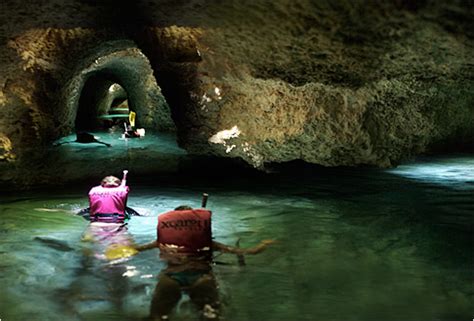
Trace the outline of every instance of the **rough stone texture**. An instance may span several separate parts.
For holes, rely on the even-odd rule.
[[[264,167],[266,163],[299,159],[328,166],[349,165],[394,166],[403,159],[422,152],[450,148],[468,150],[472,148],[474,132],[473,47],[473,8],[469,1],[365,1],[255,0],[138,1],[122,4],[108,0],[96,1],[60,0],[35,2],[27,6],[23,2],[5,0],[0,15],[0,167],[2,180],[16,179],[13,170],[20,172],[41,153],[37,149],[71,130],[82,86],[91,74],[107,70],[129,85],[127,90],[140,104],[139,120],[150,127],[173,127],[165,106],[153,111],[147,101],[158,101],[164,106],[163,95],[170,107],[180,145],[192,153],[242,158],[256,167]]]
[[[198,66],[196,96],[191,104],[193,112],[187,112],[188,122],[193,125],[187,136],[181,139],[189,150],[203,150],[205,138],[237,126],[239,134],[211,147],[215,154],[242,157],[256,166],[261,166],[267,162],[280,162],[299,158],[314,163],[331,166],[367,164],[381,166],[391,166],[436,144],[459,139],[464,144],[473,144],[472,33],[472,9],[463,3],[439,4],[435,2],[420,2],[417,8],[398,0],[392,3],[336,1],[255,2],[245,7],[230,1],[217,8],[213,8],[214,26],[205,32],[206,47],[200,49],[204,61]],[[218,95],[212,90],[220,88]]]
[[[104,74],[115,79],[126,88],[128,95],[130,108],[137,112],[137,125],[160,130],[169,130],[174,127],[171,118],[168,106],[157,84],[148,61],[138,48],[134,48],[134,43],[122,43],[113,42],[100,45],[100,51],[94,53],[84,60],[85,64],[81,65],[73,72],[74,76],[65,85],[62,94],[62,105],[66,107],[59,111],[63,114],[56,117],[58,123],[57,127],[62,129],[60,133],[65,134],[71,131],[77,113],[79,101],[85,82],[93,75]]]

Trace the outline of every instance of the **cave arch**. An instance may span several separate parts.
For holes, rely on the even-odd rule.
[[[66,84],[62,93],[62,105],[55,115],[58,126],[58,136],[67,135],[78,129],[85,129],[97,126],[96,118],[113,95],[107,98],[100,97],[110,85],[117,84],[124,89],[127,95],[127,104],[130,110],[136,111],[137,117],[137,125],[159,131],[174,131],[175,127],[169,107],[153,75],[153,71],[147,58],[132,41],[116,41],[103,43],[100,48],[80,61],[72,77]],[[90,126],[86,124],[90,121]],[[78,124],[80,128],[76,128]]]
[[[75,121],[75,130],[78,131],[102,129],[109,128],[125,120],[120,118],[128,118],[129,111],[133,111],[128,104],[128,93],[124,87],[112,76],[102,73],[98,73],[89,77],[86,81],[80,96]],[[109,117],[111,114],[117,117]]]

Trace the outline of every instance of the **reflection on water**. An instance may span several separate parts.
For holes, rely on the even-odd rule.
[[[64,137],[55,142],[45,153],[42,164],[38,170],[40,174],[52,178],[51,182],[64,182],[68,180],[72,182],[82,180],[93,179],[106,173],[120,173],[124,167],[135,173],[175,173],[187,157],[187,152],[176,145],[176,134],[147,131],[146,136],[142,138],[122,138],[122,130],[115,131],[91,132],[99,141],[110,145],[110,147],[97,143],[81,143],[75,142],[76,138],[75,134]]]
[[[122,131],[110,131],[90,132],[98,141],[105,143],[110,144],[110,149],[98,143],[81,143],[75,142],[76,138],[76,134],[71,134],[60,139],[55,142],[57,152],[76,160],[89,159],[91,151],[98,150],[103,152],[94,153],[94,157],[106,159],[112,157],[122,157],[125,150],[130,150],[145,155],[144,150],[148,153],[153,153],[155,157],[165,154],[174,155],[186,155],[185,151],[177,146],[175,135],[170,133],[158,133],[150,131],[142,138],[122,138]],[[83,153],[86,151],[90,153]]]
[[[438,184],[444,186],[449,186],[453,188],[464,188],[471,189],[474,184],[474,159],[454,157],[445,157],[434,160],[428,160],[424,163],[405,164],[390,170],[388,172],[405,177],[432,184]]]
[[[473,314],[472,266],[473,178],[473,157],[461,157],[448,159],[429,159],[387,171],[347,169],[320,171],[307,170],[294,174],[272,174],[263,179],[240,178],[227,183],[211,181],[182,184],[132,184],[129,206],[147,209],[152,215],[132,218],[127,231],[139,244],[151,240],[156,234],[156,215],[182,204],[199,207],[201,192],[210,193],[208,207],[214,211],[213,228],[215,240],[232,245],[240,238],[242,246],[252,246],[262,239],[276,239],[280,241],[261,255],[246,257],[247,266],[240,267],[234,255],[219,255],[213,268],[227,320],[469,320]],[[94,256],[99,250],[91,243],[80,241],[88,222],[68,213],[86,206],[88,185],[56,192],[2,196],[0,228],[0,318],[6,320],[143,320],[148,314],[158,276],[165,266],[154,249],[129,260],[110,264]],[[171,316],[173,320],[198,320],[188,297],[184,297]]]

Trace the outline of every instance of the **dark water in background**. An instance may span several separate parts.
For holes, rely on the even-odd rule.
[[[183,204],[199,207],[201,192],[209,192],[208,207],[213,210],[213,230],[216,241],[233,245],[240,237],[242,246],[252,246],[262,239],[275,239],[279,241],[261,255],[246,257],[247,266],[240,267],[235,256],[226,254],[215,259],[228,265],[214,265],[226,320],[471,320],[474,313],[473,266],[474,156],[428,158],[390,170],[351,169],[321,170],[308,167],[293,172],[255,176],[219,174],[197,182],[182,177],[174,182],[134,181],[130,172],[131,193],[128,201],[131,207],[144,208],[152,214],[148,217],[134,217],[129,224],[129,232],[139,244],[154,239],[157,214]],[[61,210],[76,210],[87,206],[86,194],[91,186],[83,185],[52,191],[40,191],[0,196],[0,319],[7,321],[23,320],[143,320],[148,314],[150,302],[159,272],[164,266],[155,250],[142,253],[127,261],[112,265],[89,256],[90,246],[79,240],[88,223],[81,218]],[[172,320],[198,320],[197,315],[185,296],[174,314]],[[40,210],[44,208],[61,211],[55,212]]]

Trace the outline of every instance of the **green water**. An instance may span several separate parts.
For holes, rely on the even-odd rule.
[[[217,257],[213,270],[218,281],[224,320],[309,320],[471,320],[473,315],[473,279],[472,228],[474,208],[474,158],[470,156],[422,159],[392,170],[370,170],[350,169],[324,170],[307,167],[289,174],[235,175],[224,183],[225,174],[198,182],[183,178],[152,183],[148,180],[135,180],[130,172],[131,192],[128,205],[149,211],[150,216],[132,218],[129,224],[129,234],[139,243],[150,241],[155,237],[157,214],[183,204],[199,207],[201,192],[209,192],[208,207],[213,210],[213,233],[217,241],[233,245],[239,238],[242,246],[252,246],[262,239],[274,239],[279,241],[262,254],[246,257],[246,266],[238,266],[236,256],[225,254]],[[145,252],[127,261],[111,264],[90,255],[90,245],[80,241],[88,223],[80,217],[67,213],[87,206],[86,196],[90,186],[83,185],[61,189],[2,195],[0,210],[0,319],[5,321],[26,320],[143,320],[148,316],[150,303],[159,272],[165,267],[156,250]],[[171,316],[171,320],[198,320],[198,315],[185,295]],[[55,212],[38,210],[43,208],[61,211]]]

